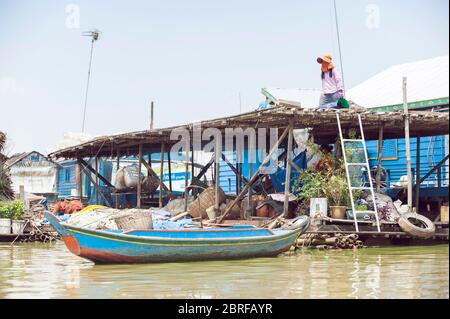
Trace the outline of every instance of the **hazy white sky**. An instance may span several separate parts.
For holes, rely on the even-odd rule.
[[[87,117],[87,132],[95,136],[144,129],[149,126],[149,104],[152,99],[156,104],[156,126],[161,127],[239,113],[239,91],[242,99],[242,112],[254,109],[262,99],[260,92],[261,87],[292,87],[313,88],[320,86],[319,67],[314,58],[320,54],[331,53],[337,58],[337,45],[331,0],[304,1],[248,0],[214,1],[210,0],[126,1],[26,1],[0,0],[0,129],[9,135],[8,153],[37,150],[47,154],[66,132],[80,132],[90,44],[89,38],[81,36],[82,31],[97,28],[102,31],[101,38],[95,45]],[[392,65],[449,54],[448,0],[337,0],[346,86],[350,87]]]

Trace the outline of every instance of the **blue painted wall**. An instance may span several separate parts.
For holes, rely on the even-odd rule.
[[[394,139],[392,140],[386,140],[383,145],[383,154],[382,166],[390,172],[391,183],[397,183],[402,176],[407,175],[406,164],[406,146],[405,139]],[[433,137],[422,137],[420,141],[420,168],[421,172],[420,176],[423,177],[429,170],[443,159],[446,155],[446,147],[445,145],[448,141],[445,136],[437,136]],[[379,163],[376,159],[377,155],[377,141],[366,141],[371,166],[375,166]],[[411,155],[412,167],[415,173],[416,165],[417,139],[413,137],[410,141],[411,149]],[[443,167],[441,171],[441,176],[442,180],[448,177],[448,167]],[[437,173],[431,176],[427,181],[437,180]],[[422,184],[421,188],[430,187],[436,186],[431,184]],[[413,178],[415,179],[415,174]]]

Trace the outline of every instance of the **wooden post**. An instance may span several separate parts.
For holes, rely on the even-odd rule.
[[[151,108],[150,113],[151,111],[150,118],[150,130],[153,130],[154,128],[154,103],[155,102],[151,101]]]
[[[380,181],[381,183],[381,177],[382,157],[383,138],[384,132],[384,125],[382,124],[379,129],[378,143],[377,156],[377,166],[376,185],[376,189],[378,193],[380,192],[381,188]]]
[[[120,166],[120,151],[121,150],[117,149],[117,153],[116,164],[117,167],[116,172],[119,168]]]
[[[162,184],[163,182],[164,165],[165,149],[165,145],[163,142],[161,145],[161,153],[160,172],[160,180]],[[163,187],[160,187],[159,198],[159,208],[162,208],[163,206],[163,191],[164,191]]]
[[[99,185],[99,174],[98,170],[99,170],[98,156],[97,156],[94,158],[95,162],[95,180],[97,185]],[[96,193],[96,203],[98,206],[99,202],[99,191],[97,188]]]
[[[186,213],[188,206],[188,199],[189,187],[188,183],[189,173],[189,148],[190,147],[186,148],[185,157],[185,188],[184,197],[185,195],[184,201],[185,199],[184,206],[184,210]]]
[[[169,182],[169,189],[171,193],[173,190],[172,182],[172,178],[171,159],[171,153],[170,148],[167,153],[168,157],[168,166]]]
[[[107,206],[111,207],[111,206],[108,200],[104,194],[101,190],[98,184],[97,185],[95,179],[93,179],[91,175],[84,166],[80,165],[80,167],[85,174],[86,176],[93,185],[97,192],[101,195]]]
[[[142,166],[142,162],[143,158],[142,157],[143,153],[143,149],[142,144],[139,144],[138,163],[138,176],[137,195],[137,208],[141,208],[141,195],[142,189],[140,177],[141,177]]]
[[[292,165],[291,166],[292,158],[292,154],[293,134],[293,130],[292,121],[289,126],[289,130],[287,146],[286,174],[285,183],[285,188],[284,192],[285,194],[283,212],[282,218],[283,217],[287,216],[288,210],[289,201],[290,189],[290,184]]]
[[[408,185],[407,194],[407,205],[410,213],[412,210],[412,204],[413,206],[412,200],[413,196],[412,183],[412,175],[411,158],[410,137],[409,116],[407,98],[407,78],[403,76],[403,105],[404,113],[405,135],[406,152],[407,170]]]
[[[82,175],[82,172],[81,159],[79,156],[77,159],[78,181],[78,186],[77,184],[78,189],[78,193],[80,200],[81,201],[82,201],[83,195]]]
[[[290,126],[282,133],[282,134],[275,145],[274,145],[269,153],[266,157],[262,162],[249,181],[249,182],[244,188],[241,192],[228,207],[218,220],[218,223],[221,223],[225,218],[231,210],[234,205],[241,200],[255,182],[258,179],[260,170],[269,162],[273,154],[277,151],[280,144],[286,137],[289,132]]]
[[[417,144],[416,155],[416,172],[415,185],[416,183],[415,192],[415,211],[418,215],[419,212],[420,186],[421,185],[417,183],[420,181],[420,172],[421,174],[420,166],[421,158],[420,160],[421,152],[421,138],[422,137],[418,136],[416,146]]]
[[[219,137],[216,136],[215,147],[215,203],[214,207],[216,214],[217,217],[220,212],[219,191],[220,177],[220,161],[222,152],[221,147],[221,141],[219,141]]]

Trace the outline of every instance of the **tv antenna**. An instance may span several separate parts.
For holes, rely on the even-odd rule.
[[[100,32],[99,30],[95,29],[92,30],[83,32],[81,36],[88,36],[92,38],[91,43],[90,55],[88,73],[86,88],[83,114],[82,129],[82,133],[84,133],[85,128],[86,110],[87,106],[87,102],[89,86],[91,70],[92,60],[94,42],[98,40]]]

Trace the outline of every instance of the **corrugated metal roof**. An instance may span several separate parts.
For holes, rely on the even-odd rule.
[[[277,105],[284,103],[287,103],[293,105],[300,106],[303,108],[317,108],[319,105],[319,101],[321,93],[320,89],[291,88],[290,88],[263,88],[261,93],[268,98]]]
[[[366,107],[377,107],[403,104],[402,77],[407,76],[407,95],[408,103],[426,101],[449,97],[449,55],[393,66],[367,80],[347,91],[346,95],[347,99],[351,100],[357,104]]]

